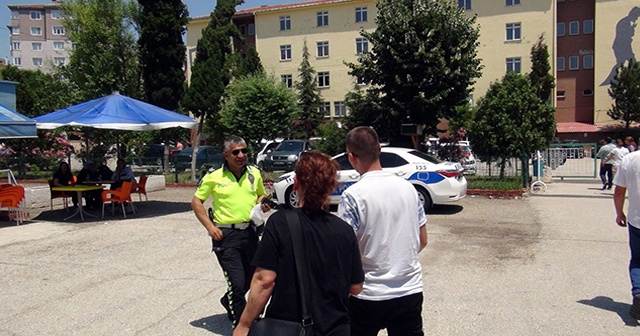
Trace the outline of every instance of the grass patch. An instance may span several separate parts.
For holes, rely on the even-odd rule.
[[[468,189],[495,190],[520,190],[522,187],[522,179],[519,177],[506,177],[502,180],[499,179],[499,177],[487,176],[466,176],[468,184]]]

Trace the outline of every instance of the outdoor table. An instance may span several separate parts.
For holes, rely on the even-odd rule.
[[[99,185],[112,184],[116,182],[118,182],[114,180],[100,180],[96,181],[84,181],[80,183],[83,185]]]
[[[83,200],[82,193],[85,191],[97,190],[101,190],[105,187],[101,185],[73,185],[75,186],[52,187],[51,190],[56,191],[69,191],[76,192],[78,196],[78,207],[75,213],[68,217],[64,219],[65,221],[79,214],[82,220],[84,221],[84,216],[85,214],[89,216],[98,217],[88,213],[84,211],[83,206]]]

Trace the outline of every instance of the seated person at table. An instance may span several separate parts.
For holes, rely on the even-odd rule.
[[[58,170],[54,173],[53,178],[53,185],[59,187],[70,186],[74,185],[74,177],[70,170],[69,166],[67,162],[60,162]],[[73,206],[76,207],[78,203],[78,198],[76,192],[70,192],[72,199]]]
[[[100,181],[101,177],[96,168],[94,163],[88,162],[85,166],[80,172],[78,176],[77,184],[90,184],[84,182]],[[83,192],[83,195],[85,199],[88,208],[98,208],[101,204],[101,196],[102,190],[91,190]]]
[[[121,187],[123,182],[128,181],[135,183],[135,178],[133,173],[130,167],[126,165],[124,159],[117,159],[117,166],[115,171],[112,176],[111,180],[115,181],[111,186],[111,191]]]
[[[113,174],[113,171],[107,166],[103,164],[99,166],[98,165],[97,169],[99,176],[100,174],[100,179],[104,181],[109,181],[111,178]]]

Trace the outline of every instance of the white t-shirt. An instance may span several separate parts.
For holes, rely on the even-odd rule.
[[[611,154],[613,154],[613,158],[608,162],[615,166],[621,164],[623,157],[629,154],[629,150],[625,147],[617,147],[611,151]]]
[[[616,185],[627,188],[629,205],[628,208],[627,220],[630,225],[640,229],[640,151],[636,151],[627,155],[623,158],[613,182]]]
[[[337,215],[353,227],[358,238],[365,278],[362,291],[357,297],[364,300],[379,301],[392,299],[423,292],[422,271],[418,256],[420,249],[420,227],[426,224],[426,216],[416,190],[408,181],[384,171],[370,171],[361,176],[361,180],[348,188],[342,196]]]

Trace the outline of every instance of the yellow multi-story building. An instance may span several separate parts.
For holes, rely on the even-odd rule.
[[[605,114],[613,102],[607,92],[613,69],[624,61],[640,55],[640,43],[633,39],[640,16],[640,6],[636,0],[452,0],[470,16],[476,16],[480,32],[478,54],[484,68],[474,87],[472,101],[483,96],[491,83],[500,79],[509,70],[525,73],[531,70],[530,51],[543,34],[550,53],[550,63],[558,84],[553,102],[557,109],[558,137],[592,141],[604,136],[600,133],[611,131],[612,120]],[[305,40],[310,51],[310,62],[318,74],[318,82],[324,102],[326,116],[337,117],[345,115],[344,96],[356,85],[356,79],[349,75],[345,62],[356,62],[358,53],[371,50],[369,43],[359,35],[360,30],[375,30],[376,7],[374,0],[318,0],[306,2],[260,7],[237,11],[234,21],[246,39],[242,41],[234,41],[236,49],[245,51],[248,45],[255,45],[266,71],[280,78],[290,86],[297,78]],[[188,57],[187,76],[202,29],[208,24],[209,16],[193,18],[188,27],[187,41]]]

